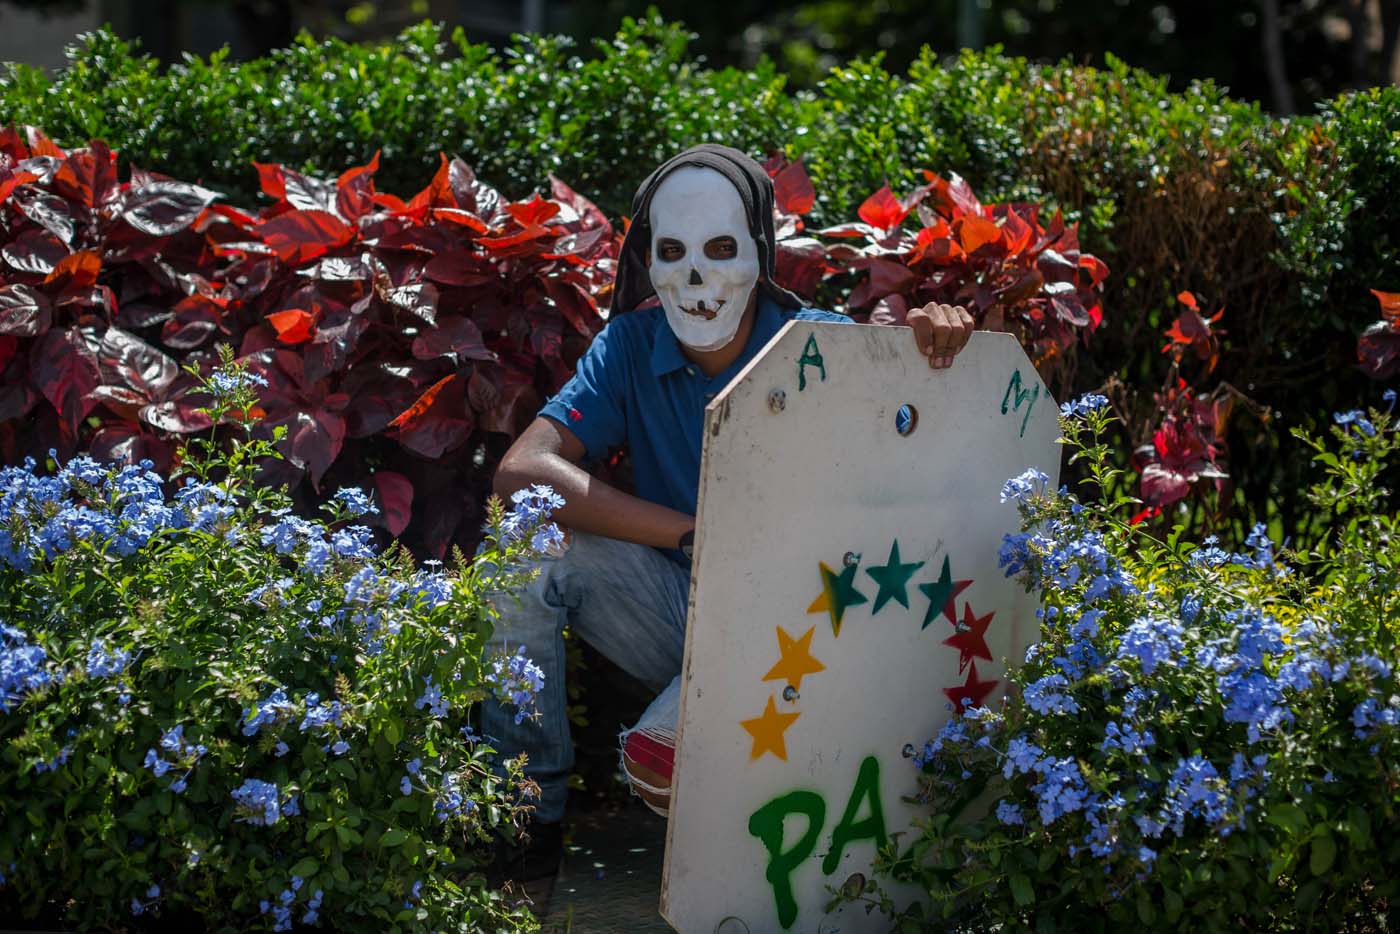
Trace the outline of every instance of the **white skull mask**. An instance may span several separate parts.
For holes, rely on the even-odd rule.
[[[681,343],[698,351],[712,351],[727,345],[737,332],[760,271],[757,251],[740,195],[724,175],[710,168],[687,166],[670,173],[655,190],[650,204],[651,248],[650,278],[673,332]]]

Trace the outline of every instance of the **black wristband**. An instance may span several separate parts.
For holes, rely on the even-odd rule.
[[[694,542],[694,529],[686,531],[681,537],[677,546],[684,555],[687,560],[693,560]]]

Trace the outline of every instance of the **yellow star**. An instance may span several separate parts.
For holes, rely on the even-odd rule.
[[[810,646],[816,627],[811,628],[800,638],[795,640],[781,627],[775,627],[781,656],[780,660],[761,680],[785,680],[796,690],[800,690],[802,679],[805,675],[825,670],[825,665],[810,654]]]
[[[751,720],[741,721],[741,725],[754,739],[750,759],[758,760],[764,752],[770,752],[783,761],[787,760],[784,732],[788,726],[799,717],[799,713],[784,714],[777,711],[771,694],[762,715]]]

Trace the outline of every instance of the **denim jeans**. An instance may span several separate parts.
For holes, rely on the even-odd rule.
[[[540,717],[514,723],[515,709],[488,699],[482,706],[482,728],[503,760],[527,752],[526,774],[541,786],[535,819],[544,823],[562,820],[574,754],[566,712],[564,630],[566,625],[610,660],[655,691],[664,693],[644,714],[640,725],[674,730],[691,573],[652,547],[574,532],[563,555],[539,561],[539,575],[518,595],[500,594],[493,596],[501,617],[487,651],[515,651],[519,646],[544,673],[544,685],[536,700]]]

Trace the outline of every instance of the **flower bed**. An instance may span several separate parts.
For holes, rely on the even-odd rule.
[[[921,834],[905,847],[882,854],[884,877],[923,886],[931,901],[899,918],[905,931],[926,930],[931,923],[966,930],[1120,930],[1129,925],[1200,930],[1388,930],[1400,916],[1400,842],[1390,830],[1400,808],[1400,696],[1396,681],[1400,544],[1381,478],[1400,446],[1394,418],[1386,411],[1338,413],[1331,445],[1300,433],[1327,476],[1310,491],[1316,506],[1337,516],[1337,533],[1313,554],[1293,554],[1271,542],[1260,526],[1239,553],[1225,550],[1212,538],[1192,548],[1179,528],[1160,540],[1118,516],[1129,501],[1086,506],[1065,491],[1051,492],[1036,469],[1008,482],[1002,496],[1018,501],[1026,530],[1006,537],[1002,560],[1007,573],[1044,590],[1041,637],[1010,677],[1015,690],[1000,709],[963,708],[918,755],[920,798],[931,806]],[[1063,407],[1065,435],[1099,487],[1113,484],[1103,434],[1109,420],[1102,397],[1090,398]],[[859,895],[893,910],[875,882]]]
[[[487,542],[478,558],[418,568],[400,547],[378,554],[361,519],[375,508],[363,490],[341,489],[317,521],[290,514],[286,492],[255,483],[255,462],[274,455],[273,442],[243,439],[222,453],[202,437],[182,453],[170,496],[149,464],[112,467],[78,456],[47,475],[33,463],[0,471],[0,594],[6,607],[0,649],[0,915],[52,924],[141,926],[150,919],[242,930],[289,930],[294,923],[338,930],[514,930],[529,923],[479,876],[496,835],[513,836],[524,823],[531,789],[514,764],[493,775],[489,745],[472,730],[469,714],[476,703],[514,703],[527,716],[540,674],[518,653],[483,658],[493,612],[484,589],[509,589],[521,580],[518,562],[559,534],[547,521],[552,493],[526,493],[512,513],[493,506]],[[201,416],[251,431],[257,374],[229,365],[191,389],[207,402]]]

